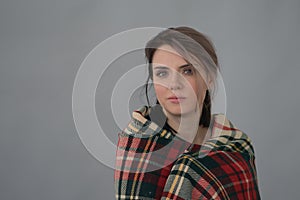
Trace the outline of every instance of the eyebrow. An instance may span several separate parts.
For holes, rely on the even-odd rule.
[[[154,69],[170,69],[168,67],[164,66],[158,66],[154,67]],[[185,67],[190,66],[192,65],[189,63],[182,65],[177,68],[181,69]]]

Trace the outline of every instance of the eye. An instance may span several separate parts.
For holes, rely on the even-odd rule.
[[[157,71],[155,75],[158,77],[163,77],[167,76],[168,72],[164,70],[159,70],[158,73]]]
[[[183,73],[187,75],[193,75],[193,69],[191,68],[187,68],[183,70]]]

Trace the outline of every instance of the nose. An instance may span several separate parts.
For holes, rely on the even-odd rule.
[[[183,77],[178,72],[174,71],[172,74],[172,75],[169,80],[169,89],[174,90],[182,89],[183,87],[183,79],[182,81]]]

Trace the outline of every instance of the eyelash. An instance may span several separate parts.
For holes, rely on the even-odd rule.
[[[158,71],[156,74],[157,77],[164,77],[160,74],[164,73],[165,74],[168,72],[164,71]]]
[[[189,71],[188,75],[193,75],[193,69],[189,68],[187,69],[185,69],[184,72],[187,71]]]

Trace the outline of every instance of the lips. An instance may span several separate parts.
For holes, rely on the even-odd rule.
[[[181,96],[170,96],[172,97],[168,97],[168,99],[185,99],[185,97]]]
[[[187,98],[180,96],[172,96],[168,98],[169,101],[173,103],[178,103],[182,102]]]
[[[171,98],[167,98],[170,99],[186,99],[183,97],[169,97]]]

